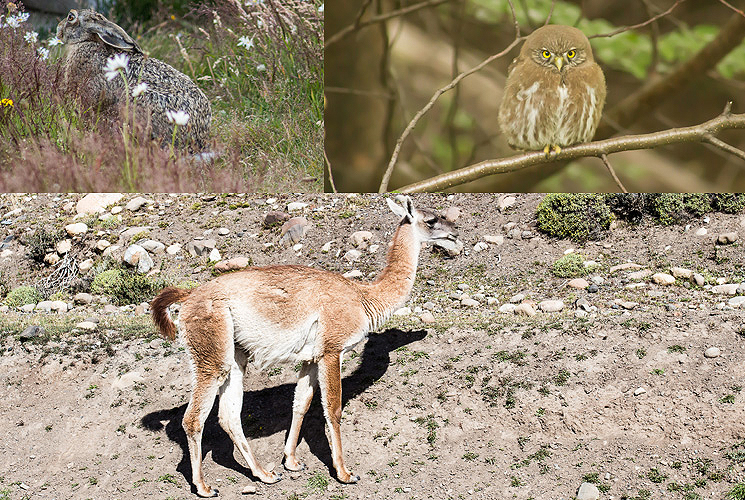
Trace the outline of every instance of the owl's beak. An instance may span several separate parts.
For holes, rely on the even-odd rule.
[[[561,71],[566,62],[562,55],[554,58],[554,63],[558,70]]]

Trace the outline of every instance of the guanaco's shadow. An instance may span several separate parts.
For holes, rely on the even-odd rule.
[[[284,430],[286,439],[292,418],[292,405],[295,383],[244,392],[242,415],[243,428],[247,439],[269,436]],[[343,405],[363,392],[384,375],[390,364],[390,352],[400,347],[422,339],[427,335],[425,330],[407,332],[396,329],[391,329],[380,334],[371,333],[363,349],[359,366],[353,372],[342,379]],[[144,427],[152,431],[159,431],[164,428],[169,439],[181,446],[183,454],[177,469],[189,482],[195,492],[192,480],[188,447],[186,436],[181,424],[187,404],[169,409],[160,410],[145,415],[141,420]],[[217,417],[217,404],[215,404],[206,422],[202,438],[203,457],[211,451],[214,462],[248,477],[253,477],[249,469],[236,461],[233,452],[234,446],[230,438],[220,427]],[[313,402],[304,419],[300,439],[307,441],[311,453],[322,461],[328,468],[331,475],[335,476],[330,449],[325,432],[325,421],[320,402],[320,392],[316,390]],[[265,457],[258,457],[261,463],[271,461]],[[279,449],[277,456],[282,456]]]

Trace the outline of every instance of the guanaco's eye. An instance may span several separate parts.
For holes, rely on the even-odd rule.
[[[569,59],[573,59],[576,55],[576,51],[575,50],[571,50],[566,53],[566,57]]]
[[[541,54],[541,56],[545,59],[550,59],[551,55],[550,51],[546,50],[543,50]]]

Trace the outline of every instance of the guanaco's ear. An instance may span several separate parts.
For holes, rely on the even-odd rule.
[[[401,218],[405,217],[407,214],[406,210],[402,206],[397,204],[390,198],[386,198],[386,201],[391,211],[396,215]]]

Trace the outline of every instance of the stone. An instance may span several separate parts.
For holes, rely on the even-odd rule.
[[[157,255],[163,253],[165,250],[165,245],[158,241],[149,239],[142,241],[138,242],[138,246],[139,245],[149,252]]]
[[[258,491],[257,490],[256,486],[252,485],[249,484],[242,489],[241,493],[245,495],[248,494],[254,494]]]
[[[376,253],[377,251],[380,247],[380,245],[376,244],[372,244],[374,245],[370,245],[368,249],[369,253]]]
[[[529,303],[521,303],[515,307],[514,311],[516,314],[520,314],[525,315],[531,317],[537,314],[533,306]]]
[[[67,312],[68,308],[68,306],[66,302],[59,300],[55,300],[57,301],[52,301],[51,306],[51,310],[52,310],[59,313],[63,313]]]
[[[125,209],[131,211],[136,211],[146,204],[148,200],[142,196],[138,196],[131,200],[125,205]]]
[[[97,326],[98,325],[94,322],[88,321],[83,321],[77,324],[76,325],[76,329],[77,328],[88,331],[92,331],[96,330]]]
[[[331,247],[331,246],[335,241],[336,240],[331,240],[323,245],[321,248],[321,252],[323,253],[327,253],[330,251]]]
[[[180,244],[176,243],[171,245],[166,248],[166,253],[169,255],[175,255],[179,253],[180,253],[181,249],[182,248]]]
[[[107,248],[111,246],[111,242],[105,239],[100,239],[96,244],[96,249],[100,252],[102,252]]]
[[[76,304],[80,304],[85,305],[89,304],[93,301],[93,297],[90,293],[81,292],[76,294],[73,298],[73,302]]]
[[[641,280],[646,278],[653,274],[651,270],[647,269],[644,269],[639,271],[631,272],[627,275],[630,280]]]
[[[558,312],[564,309],[564,305],[563,301],[559,300],[544,300],[539,303],[538,306],[539,309],[545,312]]]
[[[19,339],[22,342],[34,339],[45,335],[46,331],[43,327],[36,325],[32,325],[28,327],[20,334]]]
[[[632,310],[636,308],[639,304],[638,302],[629,301],[625,301],[617,298],[616,302],[618,305],[624,309],[628,310]]]
[[[738,232],[729,232],[727,233],[723,233],[717,236],[717,244],[724,245],[733,243],[738,240]]]
[[[433,244],[434,246],[443,250],[447,253],[448,256],[453,257],[459,255],[463,250],[464,244],[459,240],[436,240]]]
[[[498,312],[503,313],[514,313],[517,306],[515,304],[509,303],[505,303],[498,308]]]
[[[290,219],[290,215],[284,212],[280,211],[270,211],[264,216],[263,223],[264,227],[268,228],[277,225],[281,224]]]
[[[708,234],[708,230],[705,228],[700,228],[696,230],[694,234],[699,237],[704,236]]]
[[[71,237],[79,236],[86,233],[88,230],[88,226],[84,223],[80,222],[80,223],[67,224],[64,228],[68,235],[73,236]]]
[[[735,308],[739,308],[743,307],[743,304],[745,304],[745,296],[735,296],[737,297],[730,298],[727,303],[727,304]]]
[[[354,279],[363,277],[363,273],[359,270],[355,269],[343,274],[343,277],[350,279]]]
[[[642,387],[638,387],[633,393],[634,396],[638,396],[646,393],[647,391]]]
[[[119,206],[114,206],[116,207],[112,207],[110,211],[111,215],[116,215],[122,212],[123,211],[123,207]]]
[[[52,301],[47,300],[37,303],[34,309],[35,310],[44,312],[49,313],[52,311]]]
[[[224,227],[220,227],[217,231],[218,235],[223,236],[225,236],[229,234],[230,233],[230,229]]]
[[[575,307],[579,310],[589,312],[592,308],[591,304],[584,298],[580,298],[575,301]]]
[[[395,316],[408,316],[412,314],[412,312],[410,308],[406,306],[398,309],[392,314]]]
[[[497,204],[499,211],[504,212],[508,208],[515,204],[516,200],[516,196],[503,195],[499,197]]]
[[[715,347],[711,347],[705,350],[704,356],[707,358],[716,358],[720,356],[721,352],[719,348]]]
[[[298,243],[307,232],[309,227],[309,223],[307,219],[303,217],[293,217],[286,221],[282,226],[280,234],[281,234],[279,242],[285,245],[290,246]]]
[[[145,380],[145,378],[137,371],[132,371],[124,374],[112,382],[112,388],[118,390],[123,390]]]
[[[137,272],[141,274],[145,274],[151,270],[154,266],[154,262],[145,249],[139,245],[133,244],[128,247],[123,256],[123,261],[132,266],[137,268]]]
[[[736,295],[739,284],[734,283],[732,284],[726,284],[716,285],[711,288],[711,293],[717,294]]]
[[[585,279],[581,278],[577,278],[570,280],[567,284],[568,287],[578,289],[586,289],[589,285],[589,284]]]
[[[72,242],[70,239],[66,239],[58,242],[55,246],[55,248],[58,254],[63,255],[67,253],[71,250],[72,246]]]
[[[488,249],[488,244],[485,242],[478,242],[474,245],[473,250],[474,253],[478,253],[480,252]]]
[[[610,269],[610,273],[613,273],[620,270],[637,269],[641,269],[642,267],[641,265],[633,263],[625,263],[620,265],[612,266]]]
[[[81,262],[78,267],[80,272],[84,274],[88,272],[93,266],[95,262],[92,258],[90,258]]]
[[[509,302],[515,304],[522,302],[525,299],[526,295],[522,293],[520,293],[515,295],[510,298]]]
[[[57,264],[61,259],[59,255],[55,252],[51,252],[53,253],[46,254],[44,258],[44,262],[49,265],[53,266]]]
[[[501,246],[504,242],[504,236],[502,235],[483,235],[483,238],[485,242],[496,245],[497,246]]]
[[[451,222],[455,222],[459,217],[462,211],[458,207],[452,206],[442,211],[442,217],[446,220]]]
[[[123,231],[120,235],[124,240],[124,241],[128,241],[134,237],[134,236],[139,235],[143,233],[148,233],[150,229],[149,227],[141,226],[132,227],[127,229]]]
[[[431,324],[435,322],[435,318],[431,311],[424,311],[420,316],[419,318],[421,322],[427,324]]]
[[[583,482],[579,488],[576,496],[576,500],[598,500],[600,496],[599,490],[594,484],[587,482]]]
[[[23,312],[33,312],[35,308],[36,304],[26,304],[18,308]]]
[[[705,280],[704,276],[698,273],[696,273],[692,276],[694,281],[697,286],[704,286],[705,282]]]
[[[676,282],[676,278],[671,275],[664,273],[656,273],[652,276],[652,280],[657,284],[662,285],[670,285]]]
[[[221,260],[221,255],[218,249],[217,248],[213,248],[210,252],[208,257],[210,262],[217,262]]]
[[[103,308],[104,315],[105,314],[114,314],[120,312],[120,309],[116,306],[112,304],[105,304]]]
[[[92,214],[102,212],[109,206],[119,202],[125,195],[118,193],[91,193],[86,195],[77,202],[76,207],[77,214],[82,215]]]
[[[370,240],[373,236],[371,232],[367,231],[355,231],[351,236],[351,240],[354,247],[361,249],[366,249]]]
[[[672,275],[676,278],[691,279],[693,275],[693,271],[685,268],[677,267],[672,267],[670,271]]]
[[[214,269],[219,272],[225,272],[237,270],[242,269],[249,266],[249,259],[245,257],[235,257],[230,259],[219,262],[215,264]]]
[[[475,307],[479,305],[478,301],[472,298],[466,298],[461,300],[461,305],[465,307]]]
[[[354,262],[358,260],[361,256],[362,255],[360,251],[358,250],[353,249],[348,251],[344,254],[343,258],[349,261],[350,262]]]
[[[289,212],[300,211],[304,209],[308,206],[308,203],[300,202],[292,202],[287,205],[287,211]]]

